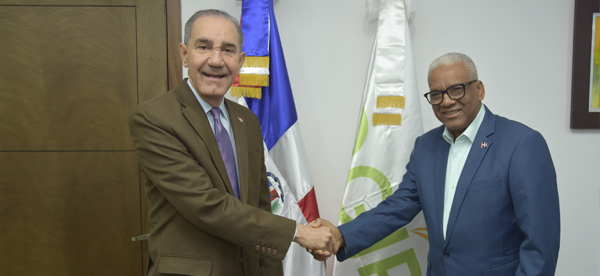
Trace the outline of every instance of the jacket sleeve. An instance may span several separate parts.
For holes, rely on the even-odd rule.
[[[357,216],[354,220],[342,225],[338,227],[344,238],[346,246],[338,251],[337,256],[338,261],[343,261],[357,254],[378,242],[409,223],[422,210],[418,194],[416,179],[411,164],[417,163],[414,161],[415,153],[413,149],[409,162],[406,167],[408,171],[404,174],[402,182],[399,185],[397,190],[374,208]]]
[[[280,260],[284,258],[293,238],[295,222],[289,219],[274,215],[267,211],[262,202],[260,208],[245,204],[225,191],[216,188],[210,176],[215,174],[216,169],[213,165],[204,167],[199,164],[209,164],[213,161],[206,160],[198,161],[177,135],[169,121],[159,111],[148,105],[139,105],[130,113],[129,122],[130,128],[142,170],[160,193],[177,211],[198,229],[260,254],[268,255],[257,248],[261,247],[276,248],[279,253],[270,255]],[[253,174],[261,174],[261,189],[265,189],[268,197],[268,186],[266,181],[265,168],[263,164],[260,172],[249,172]],[[200,145],[207,156],[209,152],[205,145]],[[261,201],[264,201],[265,191],[261,191]]]
[[[511,160],[509,176],[509,184],[514,207],[517,225],[521,230],[525,238],[520,247],[520,263],[516,275],[554,275],[558,256],[560,240],[560,214],[556,175],[555,170],[548,147],[543,137],[538,132],[530,131],[522,137],[515,148]]]

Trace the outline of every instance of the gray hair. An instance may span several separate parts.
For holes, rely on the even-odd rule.
[[[189,46],[189,42],[190,42],[193,25],[198,18],[205,17],[215,17],[222,18],[226,19],[230,21],[234,24],[236,28],[238,33],[239,51],[242,51],[244,39],[243,33],[240,26],[239,21],[227,13],[219,10],[211,9],[206,10],[202,10],[198,11],[193,15],[190,18],[186,23],[184,29],[184,42],[186,46]]]
[[[429,66],[428,75],[436,68],[441,65],[450,65],[458,62],[462,63],[468,68],[469,74],[472,79],[478,79],[477,69],[474,63],[471,58],[466,55],[461,53],[452,52],[443,55],[435,59]]]

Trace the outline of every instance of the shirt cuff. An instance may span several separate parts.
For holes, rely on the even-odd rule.
[[[296,226],[293,238],[292,240],[296,240],[295,239],[297,232],[298,224],[296,224]]]

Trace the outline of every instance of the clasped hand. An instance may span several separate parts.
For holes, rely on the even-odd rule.
[[[344,246],[344,240],[340,231],[332,224],[329,221],[319,218],[307,225],[298,224],[297,232],[294,241],[306,248],[309,253],[311,253],[316,260],[323,261],[330,257],[332,254],[336,254],[340,247]]]

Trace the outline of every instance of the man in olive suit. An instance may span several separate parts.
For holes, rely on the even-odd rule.
[[[332,252],[331,230],[327,227],[313,228],[270,213],[270,196],[264,160],[263,141],[259,121],[252,111],[224,98],[246,59],[242,50],[243,36],[237,21],[226,13],[215,10],[206,10],[195,13],[186,24],[184,42],[179,45],[180,55],[184,66],[188,68],[188,76],[173,90],[138,105],[130,114],[129,123],[142,171],[146,176],[145,188],[149,206],[149,217],[151,228],[149,240],[150,262],[148,275],[283,275],[282,262],[292,241],[297,242],[304,247]]]

